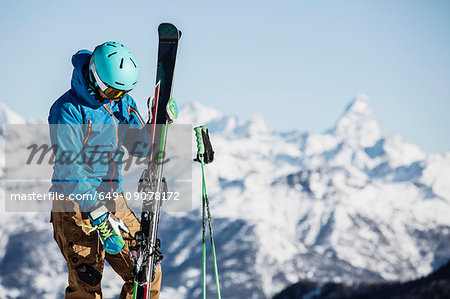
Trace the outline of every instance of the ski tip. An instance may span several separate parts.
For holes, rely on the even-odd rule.
[[[158,32],[160,41],[161,40],[172,40],[176,41],[180,39],[182,34],[180,30],[178,30],[176,26],[170,23],[161,23],[158,27]]]

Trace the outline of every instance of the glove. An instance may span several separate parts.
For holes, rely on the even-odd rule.
[[[174,98],[170,98],[170,99],[166,107],[166,110],[169,121],[169,123],[173,123],[178,117],[179,112],[178,109],[177,104]]]
[[[155,104],[155,99],[152,95],[151,97],[149,97],[147,101],[148,113],[148,122],[146,123],[152,123],[153,117],[153,111]]]
[[[88,233],[97,230],[101,242],[106,252],[110,254],[116,254],[122,251],[125,246],[125,243],[120,231],[122,230],[124,232],[129,233],[129,229],[122,220],[116,217],[116,216],[109,212],[105,205],[103,205],[98,208],[90,212],[88,216],[93,226],[92,227],[84,225],[84,226],[92,229]]]
[[[178,109],[177,104],[174,98],[171,98],[168,102],[166,107],[166,111],[168,119],[169,124],[173,123],[178,117],[178,113],[179,113]],[[153,111],[155,104],[155,99],[152,95],[147,101],[148,113],[149,118],[148,119],[148,123],[151,123],[153,119]]]

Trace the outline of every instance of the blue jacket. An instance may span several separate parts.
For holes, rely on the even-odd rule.
[[[92,52],[85,50],[81,50],[72,57],[72,63],[74,67],[70,90],[63,94],[51,107],[48,119],[50,126],[50,134],[55,160],[51,191],[69,195],[78,201],[84,211],[90,211],[98,199],[109,192],[122,192],[121,184],[121,166],[125,152],[123,146],[134,156],[143,157],[147,155],[151,138],[149,133],[132,97],[128,95],[117,101],[107,101],[100,103],[88,91],[87,79],[88,65]]]

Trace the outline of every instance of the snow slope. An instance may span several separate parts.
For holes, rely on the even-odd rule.
[[[413,279],[431,272],[449,259],[450,209],[450,153],[425,154],[416,146],[404,142],[400,136],[384,136],[369,104],[367,96],[358,95],[331,129],[324,133],[307,133],[297,130],[282,133],[271,131],[259,115],[245,121],[226,115],[195,102],[180,108],[181,116],[179,123],[208,124],[216,156],[214,163],[207,165],[207,181],[221,278],[223,298],[268,298],[285,287],[302,279],[313,279],[317,281],[351,282]],[[18,298],[31,291],[43,298],[60,298],[65,284],[64,263],[54,242],[47,215],[42,213],[11,214],[2,212],[0,219],[0,294],[10,294],[7,298]],[[201,298],[201,186],[199,165],[193,163],[193,210],[185,213],[166,213],[161,216],[160,233],[165,258],[163,262],[163,298]],[[120,279],[107,269],[103,282],[106,298],[113,298],[120,290]],[[214,296],[213,268],[208,266],[209,295]],[[12,272],[23,279],[14,279]],[[6,110],[1,107],[0,116]]]

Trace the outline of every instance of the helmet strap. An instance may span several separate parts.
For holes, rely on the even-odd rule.
[[[98,92],[95,90],[99,87],[98,86],[93,77],[91,70],[89,68],[88,72],[87,81],[88,85],[87,90],[89,94],[94,95]]]
[[[89,68],[95,80],[95,82],[101,90],[105,91],[108,87],[100,78],[96,70],[94,60],[94,55],[92,55],[90,59]]]

